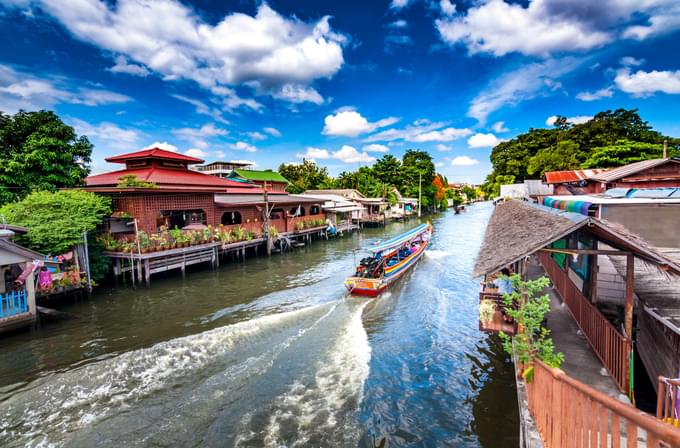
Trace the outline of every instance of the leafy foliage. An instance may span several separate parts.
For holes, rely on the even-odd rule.
[[[550,300],[548,294],[536,298],[536,295],[551,283],[547,277],[542,277],[535,280],[524,281],[516,274],[509,277],[513,287],[513,293],[504,295],[503,299],[507,307],[506,313],[515,321],[522,330],[514,338],[514,349],[521,363],[525,365],[530,365],[534,359],[539,359],[552,367],[559,367],[564,359],[564,354],[555,352],[549,329],[542,326],[545,316],[550,310]],[[508,335],[501,333],[505,351],[513,355],[513,341]],[[521,291],[526,292],[523,304]]]
[[[59,188],[81,186],[89,171],[88,165],[91,160],[92,145],[85,136],[78,137],[73,128],[64,124],[57,115],[49,111],[26,112],[20,111],[14,115],[7,115],[0,112],[0,205],[23,198],[32,191],[39,190],[54,191]]]
[[[320,167],[313,161],[305,159],[301,164],[281,164],[277,171],[291,183],[286,190],[290,193],[298,194],[310,189],[315,189],[322,185],[327,185],[330,179],[326,167]]]
[[[153,182],[143,181],[139,179],[134,175],[126,175],[121,177],[120,176],[117,186],[119,188],[145,188],[152,189],[158,186]]]
[[[547,171],[585,168],[619,166],[633,161],[649,159],[661,156],[660,146],[664,139],[668,139],[670,156],[680,151],[680,139],[669,138],[654,130],[639,115],[637,110],[618,109],[614,111],[607,110],[599,113],[586,123],[571,125],[565,117],[558,117],[552,129],[533,129],[510,140],[502,142],[493,148],[490,158],[494,169],[487,177],[484,190],[488,196],[493,197],[499,194],[501,184],[519,182],[529,178],[537,178]]]
[[[104,217],[111,214],[111,202],[110,198],[79,190],[65,190],[56,192],[41,191],[31,193],[19,202],[8,204],[0,208],[0,212],[9,223],[20,225],[28,228],[28,233],[18,238],[19,243],[37,251],[49,254],[59,254],[69,251],[74,245],[83,242],[83,232],[94,230]]]

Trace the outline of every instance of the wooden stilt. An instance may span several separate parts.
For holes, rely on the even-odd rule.
[[[149,260],[147,259],[145,260],[144,261],[144,274],[145,282],[147,287],[150,287],[150,274],[151,276],[150,269]]]

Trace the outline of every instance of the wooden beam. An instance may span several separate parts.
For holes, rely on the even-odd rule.
[[[625,305],[625,327],[626,335],[631,341],[633,336],[633,316],[634,294],[634,255],[628,255],[626,265],[626,274]]]
[[[554,253],[559,253],[571,255],[598,255],[621,256],[628,256],[632,254],[626,251],[610,250],[588,249],[574,249],[544,248],[539,251]]]

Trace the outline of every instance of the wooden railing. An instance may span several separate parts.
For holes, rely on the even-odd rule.
[[[22,289],[20,290],[15,290],[9,291],[4,294],[0,294],[0,319],[9,318],[13,316],[29,312],[26,290]]]
[[[680,379],[672,379],[661,376],[658,378],[657,417],[657,418],[672,425],[677,428],[680,418]]]
[[[680,431],[631,406],[592,388],[570,377],[560,369],[552,369],[539,361],[535,361],[533,378],[527,385],[529,407],[545,446],[550,448],[567,447],[611,448],[644,446],[649,447],[680,447]]]
[[[543,252],[538,252],[538,257],[553,285],[567,305],[578,326],[601,361],[621,391],[628,394],[630,386],[630,365],[631,343],[629,339],[620,333],[616,329],[596,307],[590,303],[572,281],[568,278],[567,273],[558,266],[549,253]]]

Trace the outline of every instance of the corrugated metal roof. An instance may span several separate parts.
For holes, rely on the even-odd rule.
[[[545,172],[546,183],[549,184],[564,183],[577,182],[583,180],[587,180],[599,174],[608,171],[604,169],[589,169],[585,170],[576,170]]]
[[[234,177],[238,176],[244,179],[252,180],[257,181],[266,181],[288,183],[288,180],[279,173],[275,171],[258,170],[234,169],[229,177]]]
[[[680,160],[668,159],[670,158],[662,159],[651,159],[633,163],[621,167],[615,168],[600,174],[592,177],[592,180],[600,182],[612,182],[647,169],[662,165],[670,161],[675,162],[680,164]]]

